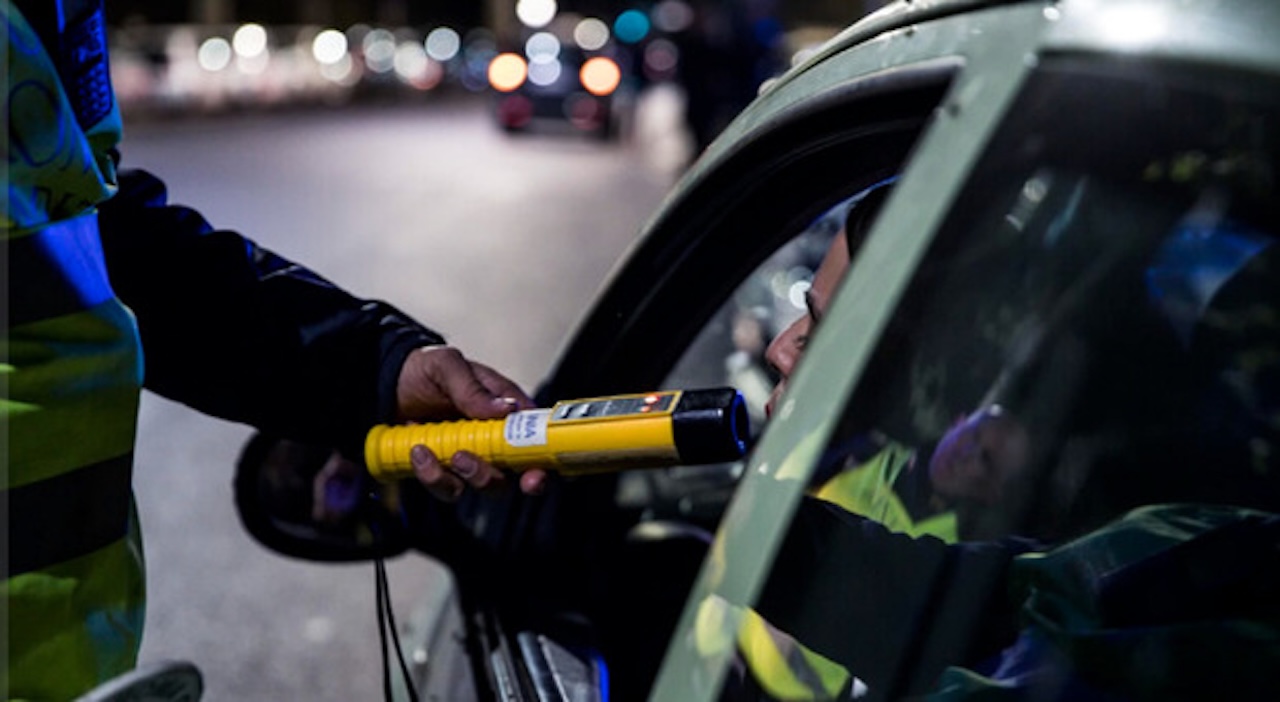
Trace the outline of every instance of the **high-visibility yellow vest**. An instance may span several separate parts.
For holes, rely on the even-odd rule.
[[[738,618],[736,644],[744,662],[757,683],[774,700],[818,700],[831,699],[848,685],[854,684],[854,677],[843,666],[820,655],[771,625],[754,611],[744,608]],[[931,535],[953,544],[959,539],[955,512],[944,512],[916,521],[893,487],[903,472],[911,465],[914,455],[911,449],[889,442],[868,460],[846,468],[810,492],[813,496],[880,523],[890,530],[912,536]]]
[[[813,492],[814,496],[837,505],[848,511],[872,519],[893,531],[916,537],[930,534],[948,543],[955,543],[958,539],[958,524],[956,514],[950,510],[916,521],[893,487],[913,459],[914,452],[904,447],[890,443],[865,462],[837,473]]]
[[[737,644],[758,683],[774,700],[832,700],[851,683],[851,675],[844,667],[804,646],[789,635],[773,627],[757,613],[749,609],[744,611],[738,634]]]
[[[8,616],[9,649],[1,683],[8,699],[70,700],[100,682],[134,668],[143,619],[144,584],[142,555],[130,484],[133,446],[142,373],[140,346],[133,315],[114,295],[107,276],[94,208],[114,192],[115,172],[107,151],[119,141],[120,125],[107,74],[105,34],[101,12],[65,17],[61,3],[50,3],[64,39],[53,57],[46,51],[34,29],[9,0],[1,0],[6,28],[1,42],[8,62],[7,104],[9,164],[2,237],[8,264],[9,314],[0,352],[3,418],[8,433],[8,466],[2,477],[9,516],[9,560],[3,583]]]
[[[700,602],[695,618],[694,635],[696,649],[700,655],[710,658],[720,658],[734,645],[757,684],[771,699],[792,701],[831,700],[856,682],[845,668],[804,646],[788,634],[776,628],[750,608],[734,605],[714,594]]]

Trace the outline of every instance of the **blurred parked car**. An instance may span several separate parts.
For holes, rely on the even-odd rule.
[[[543,54],[501,53],[494,57],[489,66],[489,81],[494,93],[494,116],[501,128],[510,133],[533,131],[564,132],[593,135],[603,140],[611,140],[620,136],[630,114],[633,100],[632,88],[617,57],[599,52],[589,52],[567,43],[557,43]]]
[[[540,402],[664,388],[772,383],[759,338],[733,332],[744,318],[766,339],[799,314],[808,277],[834,231],[814,224],[839,203],[892,175],[901,175],[827,310],[782,401],[745,461],[738,464],[629,472],[553,482],[549,494],[440,505],[401,485],[401,512],[347,538],[288,520],[284,529],[252,498],[241,504],[261,541],[280,551],[311,558],[361,558],[416,548],[448,563],[457,578],[456,604],[432,622],[452,622],[462,636],[416,621],[402,633],[410,679],[430,699],[535,700],[895,699],[932,693],[949,700],[1002,691],[1036,699],[1276,699],[1280,627],[1273,601],[1280,584],[1280,270],[1278,266],[1280,136],[1280,6],[1268,1],[939,0],[895,3],[853,25],[766,89],[682,177],[586,316],[539,390]],[[1000,501],[958,506],[955,538],[894,534],[812,497],[809,490],[833,468],[862,468],[842,447],[872,439],[913,456],[906,469],[923,476],[959,418],[995,405],[1030,438]],[[980,474],[994,460],[981,436],[947,445]],[[240,479],[257,485],[257,467],[245,464]],[[760,394],[745,391],[758,419]],[[750,638],[749,624],[773,638]]]

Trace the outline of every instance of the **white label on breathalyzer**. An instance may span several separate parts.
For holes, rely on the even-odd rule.
[[[551,409],[538,409],[515,412],[509,415],[506,419],[504,434],[505,441],[510,445],[515,447],[540,446],[547,444],[547,428],[551,413]]]

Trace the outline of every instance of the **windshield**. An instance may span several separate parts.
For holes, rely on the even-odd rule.
[[[699,624],[737,627],[736,639],[706,635],[698,644],[737,648],[722,691],[726,699],[834,698],[893,699],[930,692],[957,698],[1003,688],[1062,697],[1276,697],[1280,623],[1273,600],[1280,587],[1280,479],[1280,258],[1275,184],[1280,148],[1280,89],[1269,79],[1138,63],[1059,58],[1037,68],[932,242],[840,418],[839,429],[808,474],[809,494],[801,502],[759,600],[750,609],[728,602],[702,602]]]

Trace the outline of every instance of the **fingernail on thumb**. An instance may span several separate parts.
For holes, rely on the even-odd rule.
[[[475,474],[479,466],[475,459],[464,453],[455,453],[450,462],[454,471],[464,478],[470,478]]]
[[[422,445],[414,445],[410,451],[410,457],[412,462],[416,464],[420,464],[429,460],[429,453],[427,448]]]

